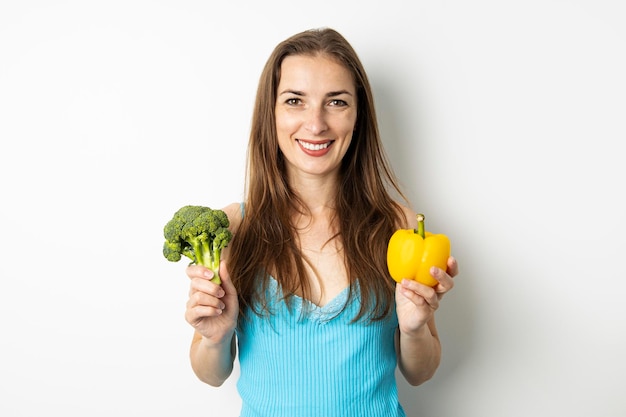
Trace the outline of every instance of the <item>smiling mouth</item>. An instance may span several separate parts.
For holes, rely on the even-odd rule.
[[[323,150],[329,147],[333,142],[334,141],[329,141],[321,143],[314,143],[308,142],[301,140],[297,140],[300,145],[304,148],[311,151],[316,151]]]

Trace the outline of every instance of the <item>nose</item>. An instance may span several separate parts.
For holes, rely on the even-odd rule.
[[[306,118],[304,122],[304,127],[307,131],[316,136],[321,134],[328,129],[328,126],[325,117],[325,113],[322,107],[315,106],[308,109],[306,113]]]

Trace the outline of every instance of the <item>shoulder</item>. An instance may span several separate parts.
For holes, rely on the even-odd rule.
[[[233,203],[221,208],[226,214],[229,221],[229,226],[228,228],[234,236],[236,234],[242,220],[242,212],[241,203]],[[228,260],[230,257],[230,249],[231,245],[228,245],[223,251],[221,257],[224,260]]]
[[[402,215],[398,220],[397,228],[412,229],[417,228],[417,221],[416,217],[417,213],[411,208],[402,204],[398,204]]]
[[[241,223],[243,215],[242,210],[242,203],[234,202],[222,208],[222,209],[227,215],[230,224],[229,228],[234,235],[239,227]]]

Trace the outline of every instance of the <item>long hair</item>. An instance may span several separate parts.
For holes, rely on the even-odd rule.
[[[324,28],[305,31],[289,38],[278,45],[270,56],[261,74],[253,113],[247,158],[245,216],[230,245],[229,270],[239,295],[239,300],[245,314],[248,309],[257,314],[271,313],[266,297],[270,274],[278,281],[287,302],[291,306],[292,295],[299,292],[304,299],[309,299],[310,291],[305,268],[306,260],[298,244],[297,232],[292,222],[293,214],[306,210],[296,192],[288,185],[284,157],[279,149],[276,128],[275,109],[282,62],[289,55],[322,55],[330,57],[347,68],[353,76],[357,93],[357,117],[356,128],[349,148],[342,161],[335,207],[339,233],[334,238],[341,239],[349,282],[349,299],[359,294],[361,302],[360,309],[354,320],[366,317],[372,320],[379,320],[386,317],[394,300],[394,283],[388,273],[386,261],[386,249],[389,238],[397,227],[406,223],[401,208],[390,195],[391,190],[406,201],[388,163],[381,143],[370,84],[357,54],[343,36],[333,29]]]

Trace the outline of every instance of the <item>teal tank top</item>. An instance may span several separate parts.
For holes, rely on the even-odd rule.
[[[404,412],[399,402],[395,377],[396,361],[394,338],[398,323],[394,308],[385,320],[373,322],[364,319],[351,324],[359,309],[360,301],[359,296],[353,296],[347,305],[349,289],[346,289],[322,307],[295,296],[290,310],[283,299],[280,286],[271,278],[267,294],[273,315],[260,317],[249,310],[237,329],[240,369],[237,386],[242,402],[241,417],[405,417]]]

